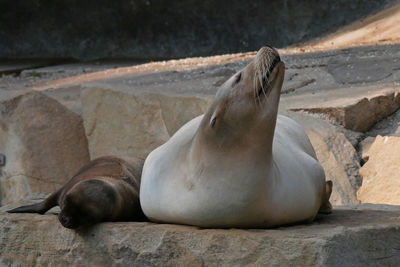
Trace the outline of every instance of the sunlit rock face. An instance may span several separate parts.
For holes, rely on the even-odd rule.
[[[113,155],[137,157],[145,158],[152,150],[166,142],[183,124],[195,117],[204,113],[212,101],[211,97],[169,95],[154,93],[135,93],[134,91],[126,92],[116,89],[114,90],[95,87],[85,88],[82,93],[82,101],[84,125],[89,143],[89,149],[91,158],[108,155]]]
[[[84,165],[90,160],[87,147],[87,141],[84,131],[82,119],[76,114],[54,100],[39,93],[31,92],[14,97],[0,102],[0,151],[5,157],[5,165],[0,168],[0,199],[2,205],[18,201],[32,193],[41,192],[48,193],[54,191],[61,186],[68,180]]]

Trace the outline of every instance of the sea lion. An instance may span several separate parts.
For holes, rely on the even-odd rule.
[[[40,203],[24,206],[7,211],[10,213],[36,213],[43,214],[51,208],[58,205],[61,209],[58,218],[60,222],[64,227],[73,229],[82,226],[86,226],[103,221],[123,221],[140,220],[144,218],[139,201],[139,195],[140,181],[144,160],[136,158],[129,159],[125,159],[113,156],[105,156],[93,160],[79,170],[77,174],[73,177],[63,186]]]
[[[150,153],[144,163],[140,192],[140,200],[145,216],[155,222],[186,224],[202,227],[226,228],[230,227],[247,228],[265,228],[313,220],[319,211],[329,213],[331,209],[329,201],[332,185],[330,181],[326,182],[324,171],[317,159],[313,148],[306,134],[300,125],[288,117],[277,115],[281,89],[284,78],[285,66],[276,50],[270,47],[263,47],[249,64],[226,81],[219,89],[212,104],[206,113],[190,121],[175,133],[167,142]]]

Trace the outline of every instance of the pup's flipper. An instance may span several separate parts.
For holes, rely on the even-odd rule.
[[[50,209],[58,205],[58,198],[60,190],[56,191],[58,192],[53,193],[43,201],[35,204],[22,206],[8,211],[6,212],[10,213],[34,213],[43,214]]]

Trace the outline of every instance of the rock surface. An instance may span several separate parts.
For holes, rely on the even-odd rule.
[[[132,90],[122,91],[93,87],[84,89],[82,93],[83,113],[84,124],[89,144],[89,149],[91,158],[107,155],[134,156],[145,158],[149,152],[164,143],[186,122],[195,117],[204,113],[210,104],[211,98],[196,96],[178,96],[158,94],[136,93]]]
[[[394,136],[400,136],[400,110],[396,112],[384,119],[379,122],[367,132],[365,133],[369,136],[374,137],[378,135],[384,136],[388,135],[389,136],[393,135]]]
[[[400,205],[400,152],[400,137],[392,136],[378,136],[367,151],[365,157],[369,159],[362,167],[360,170],[360,174],[363,178],[363,182],[361,187],[358,192],[358,197],[362,203],[383,203],[387,204]]]
[[[82,119],[54,100],[36,92],[32,92],[5,99],[3,94],[0,106],[0,152],[6,156],[6,165],[0,168],[0,200],[2,205],[17,201],[34,192],[50,192],[54,191],[74,175],[77,170],[89,161],[89,157]]]
[[[186,226],[161,224],[128,222],[124,223],[101,223],[89,229],[70,230],[62,227],[55,215],[12,214],[0,213],[0,265],[11,266],[42,266],[46,265],[69,266],[237,266],[372,266],[380,265],[396,266],[400,260],[399,246],[400,240],[400,207],[392,206],[381,207],[367,206],[355,206],[336,209],[331,215],[318,217],[315,222],[305,225],[298,225],[267,230],[257,229],[242,230],[238,229],[221,230],[215,229],[202,229]]]
[[[321,107],[309,108],[303,108],[291,109],[296,111],[301,110],[313,113],[327,114],[328,118],[333,119],[338,123],[349,129],[362,132],[368,130],[375,124],[393,113],[400,108],[400,95],[399,88],[395,88],[392,90],[387,90],[369,98],[355,99],[353,103],[347,99],[345,100],[341,99],[334,102],[337,105],[328,106],[334,104],[331,102],[324,105],[318,104]],[[359,94],[358,98],[360,98]]]

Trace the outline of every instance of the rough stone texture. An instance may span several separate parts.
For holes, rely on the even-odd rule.
[[[305,54],[283,58],[287,68],[281,104],[281,110],[305,111],[327,115],[336,122],[347,128],[358,131],[366,131],[377,122],[396,111],[400,106],[400,71],[398,64],[400,57],[400,50],[396,49],[392,50],[393,46],[385,46],[380,48],[376,47],[338,50],[323,53]]]
[[[360,203],[357,199],[356,193],[361,184],[361,179],[358,173],[360,159],[356,150],[349,141],[339,127],[331,125],[326,121],[319,118],[313,117],[300,113],[289,113],[288,116],[294,119],[303,126],[313,146],[319,161],[323,166],[327,180],[333,180],[333,190],[330,200],[333,205],[343,205]]]
[[[383,136],[388,135],[400,136],[400,110],[398,110],[398,111],[384,119],[379,122],[370,129],[366,134],[369,136],[375,136],[379,135]]]
[[[128,222],[124,223],[101,223],[89,229],[82,229],[75,231],[64,228],[59,224],[55,215],[11,214],[0,212],[0,264],[7,266],[42,266],[51,264],[57,266],[236,266],[374,266],[378,265],[389,266],[396,266],[400,260],[399,246],[400,242],[400,207],[392,206],[381,207],[367,206],[352,206],[354,207],[337,208],[331,215],[319,217],[314,223],[266,230],[260,229],[247,230],[233,229],[228,230],[206,229],[176,225]]]
[[[165,142],[186,122],[195,117],[204,113],[211,102],[211,98],[196,96],[178,96],[149,93],[135,93],[131,90],[126,92],[108,89],[92,87],[83,89],[82,96],[84,125],[89,143],[89,149],[91,158],[107,155],[134,156],[145,158],[148,153]]]
[[[84,59],[125,57],[146,58],[170,58],[227,53],[256,50],[266,43],[280,47],[311,38],[357,20],[365,16],[383,9],[396,0],[354,0],[350,2],[345,0],[325,1],[310,0],[305,2],[296,0],[288,1],[254,1],[245,3],[241,1],[201,1],[195,0],[166,2],[159,0],[144,1],[140,0],[116,0],[111,2],[106,0],[77,1],[63,0],[56,2],[42,0],[30,1],[13,1],[9,0],[0,2],[1,17],[0,25],[0,57],[72,57]]]
[[[358,150],[364,162],[368,161],[369,156],[368,151],[371,146],[375,141],[375,137],[379,135],[382,136],[400,136],[400,110],[396,111],[396,112],[382,120],[377,123],[365,133],[366,137],[358,144]]]
[[[389,92],[369,98],[364,98],[354,103],[337,103],[337,106],[293,109],[294,111],[301,110],[313,113],[319,113],[326,114],[329,118],[333,119],[338,123],[349,129],[356,131],[365,131],[381,120],[390,115],[400,108],[400,92]]]
[[[6,99],[3,94],[0,106],[0,152],[6,155],[6,165],[0,168],[0,200],[3,205],[12,202],[17,201],[34,192],[52,192],[62,185],[81,167],[88,162],[89,158],[87,143],[81,118],[54,100],[36,92],[31,92]]]
[[[363,182],[361,187],[358,192],[358,198],[364,203],[379,203],[400,205],[400,152],[400,137],[390,136],[378,136],[366,153],[367,161],[360,170],[360,174],[363,178]]]
[[[360,142],[358,146],[359,148],[359,154],[360,154],[362,159],[364,162],[368,161],[369,157],[369,156],[368,152],[371,146],[374,142],[376,137],[368,136]]]

